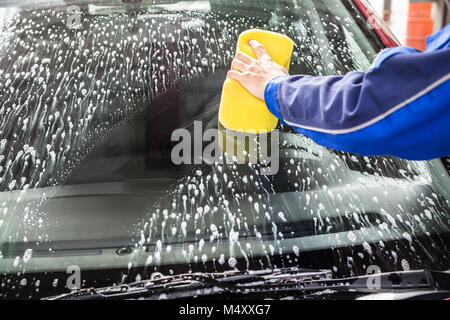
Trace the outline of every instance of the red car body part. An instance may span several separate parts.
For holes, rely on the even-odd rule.
[[[400,45],[399,41],[398,41],[394,35],[390,30],[385,23],[375,12],[372,6],[365,0],[354,0],[355,5],[356,5],[365,17],[367,21],[370,25],[375,31],[382,41],[387,47],[395,47]]]

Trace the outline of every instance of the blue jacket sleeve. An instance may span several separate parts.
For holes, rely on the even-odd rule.
[[[439,33],[430,37],[425,52],[406,47],[399,47],[385,50],[377,58],[372,69],[367,72],[350,72],[344,76],[335,76],[315,77],[303,75],[278,77],[269,82],[265,91],[265,100],[270,112],[319,144],[335,149],[369,156],[390,155],[413,160],[424,160],[450,155],[450,24]]]

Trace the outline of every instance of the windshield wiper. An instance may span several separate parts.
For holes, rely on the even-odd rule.
[[[132,283],[100,288],[92,288],[76,290],[66,294],[45,298],[49,300],[62,300],[66,299],[87,300],[122,299],[135,299],[139,298],[152,299],[180,299],[195,296],[218,296],[222,294],[244,294],[248,295],[266,293],[291,293],[301,294],[329,290],[337,291],[350,290],[364,293],[398,290],[450,290],[450,273],[425,270],[406,271],[376,274],[345,278],[333,279],[331,270],[317,270],[309,269],[289,268],[284,269],[253,271],[234,271],[219,273],[195,273],[166,276],[159,274],[151,279],[139,281]],[[378,287],[370,287],[374,277],[379,277]]]

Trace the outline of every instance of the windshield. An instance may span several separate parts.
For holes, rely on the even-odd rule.
[[[271,138],[271,173],[265,175],[262,163],[224,161],[226,154],[217,151],[212,160],[204,156],[209,143],[224,135],[217,117],[223,82],[234,55],[238,34],[248,29],[257,28],[287,34],[295,43],[290,69],[291,74],[330,75],[368,69],[383,45],[351,1],[322,0],[318,1],[209,1],[144,1],[140,4],[123,4],[119,1],[15,3],[0,8],[0,248],[0,268],[3,296],[40,296],[40,288],[66,289],[72,270],[81,270],[81,286],[118,283],[148,277],[153,273],[173,274],[191,271],[214,272],[233,269],[243,270],[287,267],[291,266],[331,269],[336,277],[364,274],[373,264],[383,271],[429,268],[441,270],[449,269],[450,178],[441,161],[411,162],[389,157],[363,157],[323,148],[281,123]],[[181,161],[174,161],[174,152],[180,148],[181,135],[185,138]]]

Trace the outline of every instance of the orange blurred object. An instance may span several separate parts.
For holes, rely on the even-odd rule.
[[[433,33],[434,20],[431,18],[432,2],[413,2],[409,4],[409,8],[407,30],[406,45],[413,47],[420,50],[424,50],[426,46],[426,37]]]

